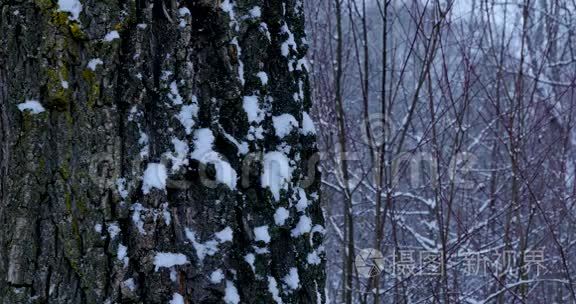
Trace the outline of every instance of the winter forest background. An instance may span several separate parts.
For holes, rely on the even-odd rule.
[[[574,129],[576,64],[575,42],[576,2],[569,0],[485,0],[427,1],[316,0],[306,2],[314,101],[314,114],[322,153],[323,199],[327,230],[327,295],[333,303],[573,303],[576,299],[574,276],[576,257],[574,179],[576,134]],[[377,266],[374,273],[355,266],[362,265]]]

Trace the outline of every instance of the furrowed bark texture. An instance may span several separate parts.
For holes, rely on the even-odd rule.
[[[308,124],[306,112],[311,105],[304,55],[306,51],[302,1],[261,0],[127,1],[81,0],[82,9],[78,19],[51,0],[0,0],[0,303],[165,303],[182,297],[186,303],[324,303],[323,217],[319,203],[319,176],[313,160],[316,149],[314,134],[301,127]],[[278,200],[262,182],[263,158],[276,150],[288,159],[292,179],[283,183]],[[287,114],[294,116],[286,136],[278,136],[273,118]],[[261,119],[249,119],[243,105],[255,97]],[[159,258],[170,253],[183,255],[186,260],[162,268]],[[17,107],[28,100],[37,100],[46,110],[38,114]],[[192,156],[205,147],[206,132],[215,138],[204,157]],[[281,206],[290,212],[286,221],[275,221],[274,215]],[[254,234],[254,228],[267,226],[271,241]],[[147,173],[159,182],[145,185],[143,176]],[[166,167],[168,177],[163,186],[163,170],[149,170]],[[206,179],[223,181],[222,171],[229,182],[206,183]],[[229,227],[233,234],[232,241],[223,232]],[[220,268],[223,279],[211,275]]]

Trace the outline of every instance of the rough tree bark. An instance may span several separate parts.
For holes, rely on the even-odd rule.
[[[306,47],[302,0],[195,0],[181,1],[141,0],[121,1],[99,0],[0,0],[0,303],[239,303],[325,303],[324,288],[323,216],[319,204],[319,175],[313,160],[316,152],[315,139],[308,114],[311,104],[305,60]]]

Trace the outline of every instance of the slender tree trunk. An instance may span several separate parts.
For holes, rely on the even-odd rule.
[[[346,248],[343,252],[343,275],[344,279],[343,302],[347,304],[351,304],[353,299],[354,258],[355,252],[354,229],[354,223],[352,197],[350,186],[350,179],[348,162],[347,137],[343,99],[342,83],[344,74],[343,67],[343,49],[342,0],[335,0],[337,36],[335,78],[335,105],[337,114],[338,134],[338,158],[344,186],[344,202],[343,206],[345,239]]]
[[[0,303],[169,303],[324,303],[323,215],[319,204],[319,176],[315,163],[309,163],[316,151],[313,127],[308,112],[311,104],[305,58],[306,49],[302,1],[252,0],[125,1],[73,0],[2,1],[0,2],[0,257]]]

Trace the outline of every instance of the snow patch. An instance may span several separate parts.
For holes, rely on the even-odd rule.
[[[308,199],[304,189],[300,188],[298,188],[298,192],[299,198],[298,202],[296,203],[296,207],[297,211],[301,212],[305,211],[305,210],[309,205]]]
[[[62,12],[67,12],[71,14],[70,19],[78,21],[81,12],[83,7],[82,6],[81,2],[78,0],[58,0],[58,6],[59,6],[58,10]]]
[[[154,258],[155,271],[157,271],[161,268],[169,268],[178,265],[184,265],[190,263],[185,255],[178,253],[162,252],[158,252]]]
[[[248,254],[244,256],[244,260],[249,264],[253,272],[255,273],[255,264],[254,266],[255,260],[255,255],[251,253]]]
[[[104,40],[104,41],[109,42],[110,42],[116,39],[119,39],[120,37],[118,32],[114,30],[105,35]]]
[[[292,267],[293,268],[290,268],[289,272],[282,280],[290,289],[295,290],[299,287],[299,277],[298,272],[296,268]]]
[[[224,279],[224,275],[222,270],[220,269],[216,269],[218,270],[213,271],[210,276],[210,282],[213,284],[219,284]]]
[[[225,294],[223,299],[226,304],[236,304],[240,303],[240,297],[238,293],[238,291],[234,285],[233,282],[227,280],[226,283]]]
[[[256,254],[266,254],[270,253],[269,249],[265,247],[263,248],[257,247],[259,246],[252,246],[252,247],[254,250]]]
[[[146,232],[144,228],[144,223],[141,218],[141,212],[147,210],[139,203],[135,203],[132,207],[133,212],[132,216],[132,220],[134,224],[137,228],[140,234],[146,235]]]
[[[271,294],[273,299],[277,304],[281,304],[283,303],[281,297],[280,298],[280,293],[278,287],[277,282],[274,277],[268,276],[268,289]]]
[[[174,137],[171,141],[174,147],[174,152],[166,153],[167,158],[171,159],[172,165],[171,169],[173,173],[177,171],[183,166],[185,166],[189,163],[187,158],[189,151],[188,143],[178,139]]]
[[[178,293],[174,293],[173,296],[172,300],[168,303],[171,304],[184,304],[184,298]]]
[[[121,229],[119,227],[116,223],[113,223],[108,226],[107,230],[112,240],[116,238],[116,236],[120,233]]]
[[[142,190],[144,194],[148,194],[152,188],[156,188],[161,190],[165,190],[166,185],[167,173],[166,168],[163,164],[159,163],[149,163],[144,173],[143,180]]]
[[[226,228],[219,232],[215,233],[216,238],[220,241],[220,243],[231,241],[233,240],[233,232],[231,228],[230,227],[226,227]]]
[[[251,125],[248,133],[247,138],[247,139],[251,141],[257,139],[263,139],[264,137],[263,135],[264,131],[262,127],[260,126],[256,127],[252,126]]]
[[[307,112],[303,112],[302,131],[303,134],[306,135],[311,135],[316,134],[316,129],[314,124],[311,118]]]
[[[163,205],[162,203],[163,210],[162,208],[162,213],[166,226],[169,226],[171,223],[171,214],[168,208],[168,203],[164,203]]]
[[[238,65],[238,76],[241,84],[243,85],[245,84],[244,69],[244,65],[241,59],[242,51],[242,50],[238,42],[238,41],[237,37],[234,37],[231,42],[232,45],[236,46],[237,51]]]
[[[177,118],[185,129],[186,134],[191,134],[192,128],[194,127],[195,123],[194,118],[196,118],[198,113],[198,106],[195,102],[194,104],[188,105],[183,105],[180,111],[178,115],[177,113]],[[193,96],[193,101],[195,101],[195,99]]]
[[[316,232],[321,234],[325,234],[326,230],[325,229],[322,225],[316,225],[312,228],[311,233],[316,233]]]
[[[129,193],[126,187],[127,181],[125,178],[118,178],[116,182],[117,190],[122,199],[126,199],[128,197]]]
[[[237,174],[228,162],[222,160],[219,154],[214,153],[213,155],[216,156],[212,159],[208,161],[213,163],[216,169],[216,179],[217,181],[226,185],[232,190],[236,189],[237,179]]]
[[[307,255],[307,260],[308,264],[314,265],[318,265],[321,263],[321,259],[315,250]]]
[[[257,78],[258,76],[263,86],[265,86],[267,85],[269,80],[268,76],[266,72],[264,72],[262,71],[257,73]]]
[[[291,234],[292,237],[297,237],[306,233],[310,232],[312,228],[312,222],[311,220],[308,216],[305,215],[301,216],[299,221],[294,229],[292,229]]]
[[[236,189],[237,179],[237,173],[231,166],[220,154],[212,150],[215,138],[211,130],[206,128],[195,130],[194,148],[196,149],[191,154],[191,158],[199,161],[205,164],[213,164],[216,171],[216,180],[220,183],[227,185],[232,190]]]
[[[234,9],[235,5],[231,0],[223,0],[220,6],[223,11],[227,13],[228,13],[230,20],[229,27],[236,31],[240,30],[239,29],[238,22],[237,23]]]
[[[289,212],[286,208],[282,207],[281,207],[277,209],[274,215],[275,224],[278,226],[282,226],[289,217]]]
[[[293,33],[291,32],[286,23],[284,23],[284,24],[281,28],[281,32],[288,35],[287,39],[282,43],[281,48],[281,52],[284,57],[288,57],[290,49],[296,51],[296,44]]]
[[[265,22],[261,22],[260,25],[259,30],[267,37],[268,41],[271,41],[271,36],[269,31],[268,26]]]
[[[258,96],[244,96],[243,99],[243,108],[246,113],[248,117],[248,121],[251,122],[261,123],[264,118],[264,114],[262,110],[260,108],[258,102]]]
[[[251,17],[254,18],[260,18],[261,16],[261,8],[258,6],[254,6],[249,12]]]
[[[90,70],[95,71],[96,71],[98,65],[102,65],[103,63],[103,61],[99,58],[93,58],[95,59],[91,59],[88,63],[87,66]]]
[[[177,272],[174,268],[170,268],[170,272],[169,277],[170,275],[170,280],[173,282],[177,282],[178,277],[178,273]]]
[[[281,152],[273,151],[275,152],[269,152],[264,155],[263,168],[263,173],[261,177],[261,186],[264,188],[269,188],[272,193],[275,200],[278,201],[280,198],[280,189],[286,189],[288,183],[291,179],[292,173],[293,170],[289,164],[289,159]]]
[[[229,1],[231,0],[224,0],[221,4],[221,6],[220,6],[223,11],[229,13],[230,17],[230,19],[235,19],[234,16],[234,4]]]
[[[185,232],[186,237],[191,241],[194,248],[197,256],[201,263],[202,263],[206,255],[213,256],[218,250],[218,242],[215,240],[210,240],[203,243],[198,240],[194,231],[186,227]]]
[[[23,103],[21,103],[17,105],[18,109],[22,112],[26,111],[30,111],[31,114],[37,114],[41,113],[45,111],[45,109],[38,101],[34,100],[27,100]]]
[[[269,243],[271,239],[271,238],[268,231],[268,227],[269,226],[266,225],[262,226],[254,228],[255,241],[262,241],[266,243]]]
[[[300,71],[303,70],[310,71],[310,65],[308,60],[305,56],[304,58],[300,59],[297,61],[297,65],[296,69]]]
[[[180,22],[179,23],[179,27],[181,28],[185,28],[187,24],[186,20],[183,18],[179,18]]]
[[[190,15],[191,15],[191,13],[189,9],[185,7],[181,7],[183,8],[179,8],[178,13],[179,11],[179,15],[183,17],[183,16]]]
[[[119,244],[118,249],[117,256],[118,260],[122,261],[124,264],[124,268],[126,268],[128,266],[129,262],[129,258],[127,257],[128,253],[128,251],[127,247],[122,244]]]
[[[140,132],[140,137],[138,141],[139,144],[142,145],[142,148],[140,152],[140,156],[143,158],[147,157],[149,154],[149,139],[147,134],[141,131]]]
[[[211,130],[206,128],[202,128],[204,129],[199,129],[195,131],[195,136],[194,144],[195,150],[191,154],[192,159],[201,160],[205,157],[205,155],[209,154],[214,151],[212,149],[215,138]]]
[[[135,291],[136,289],[136,285],[133,278],[126,279],[128,280],[123,281],[124,286],[130,290],[131,291]]]
[[[178,11],[179,12],[180,20],[179,27],[181,28],[185,28],[187,24],[186,20],[184,18],[186,15],[191,16],[191,13],[189,9],[185,7],[181,7]]]
[[[296,119],[290,114],[281,114],[283,115],[273,117],[273,124],[276,132],[276,136],[280,138],[283,138],[291,132],[293,128],[297,128],[300,126],[299,125]]]
[[[170,85],[170,93],[168,94],[168,98],[171,100],[174,105],[180,105],[183,103],[183,99],[179,92],[176,81],[172,81]]]

